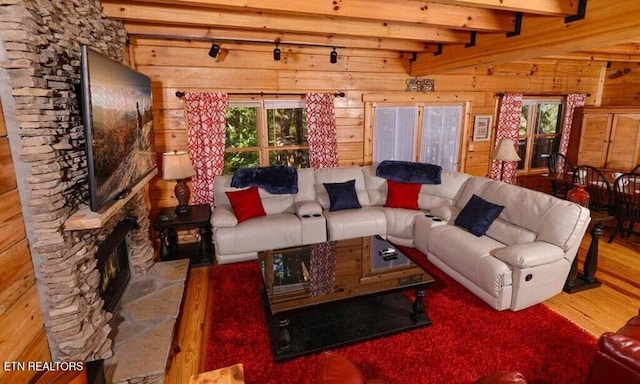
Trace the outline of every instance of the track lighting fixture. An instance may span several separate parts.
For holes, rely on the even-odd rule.
[[[281,51],[278,46],[278,44],[277,43],[273,51],[273,59],[276,61],[280,61],[281,57]]]
[[[213,58],[216,58],[220,50],[220,46],[216,43],[214,41],[209,51],[209,56]]]
[[[336,48],[334,47],[332,52],[330,54],[330,63],[332,64],[336,64],[338,59],[338,55],[336,51]]]

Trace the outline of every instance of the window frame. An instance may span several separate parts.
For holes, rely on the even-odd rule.
[[[525,105],[534,106],[529,108],[527,120],[527,130],[524,136],[520,136],[520,130],[518,130],[518,141],[524,138],[525,142],[525,154],[522,160],[524,167],[516,170],[518,174],[539,173],[543,173],[547,171],[547,166],[534,168],[532,167],[534,151],[534,144],[537,139],[542,138],[546,138],[557,137],[559,141],[561,139],[564,119],[566,112],[566,97],[559,96],[537,97],[524,97],[523,98],[523,108]],[[538,126],[538,115],[539,105],[547,103],[558,103],[563,107],[558,117],[558,125],[557,133],[553,134],[538,134],[536,130]]]
[[[230,153],[254,152],[258,154],[258,166],[262,167],[270,165],[270,156],[271,152],[284,151],[309,150],[308,137],[305,137],[307,144],[299,145],[293,145],[273,146],[269,145],[269,136],[268,109],[287,109],[302,108],[304,113],[306,113],[306,103],[304,99],[290,99],[268,98],[264,98],[238,99],[229,100],[227,109],[242,107],[256,108],[256,124],[257,146],[245,147],[240,148],[230,147],[225,143],[225,154]],[[225,129],[227,128],[225,122]]]
[[[457,152],[454,164],[457,172],[463,169],[463,163],[464,157],[462,152],[465,145],[464,139],[467,131],[468,121],[468,113],[469,107],[468,103],[456,101],[432,102],[426,100],[421,102],[376,102],[368,103],[367,107],[370,108],[371,118],[371,159],[373,164],[374,158],[376,141],[375,136],[375,116],[377,108],[413,108],[416,110],[413,130],[411,161],[420,161],[424,132],[425,109],[429,107],[460,107],[460,112],[457,143]]]

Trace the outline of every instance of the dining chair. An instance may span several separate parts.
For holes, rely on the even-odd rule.
[[[614,215],[616,219],[616,225],[610,237],[609,242],[613,241],[615,235],[619,233],[624,236],[629,236],[632,234],[640,235],[640,231],[634,231],[635,224],[640,221],[640,173],[624,173],[615,180],[613,189],[614,193]],[[626,229],[624,223],[628,223]]]
[[[630,172],[633,173],[640,173],[640,163],[636,165]]]
[[[547,161],[547,167],[550,175],[557,174],[567,174],[573,172],[574,168],[571,162],[563,155],[557,152],[549,154]],[[551,194],[557,197],[566,198],[566,195],[571,186],[565,184],[559,181],[555,180],[551,180]]]
[[[573,178],[573,182],[584,185],[589,195],[589,209],[595,211],[611,213],[613,209],[613,194],[612,187],[602,171],[592,166],[586,165],[579,165],[574,169]]]

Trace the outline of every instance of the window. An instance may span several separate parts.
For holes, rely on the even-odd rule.
[[[518,170],[527,171],[539,169],[546,169],[547,165],[547,159],[550,153],[558,151],[561,137],[564,106],[564,100],[555,98],[556,99],[524,99],[523,103],[519,136],[518,154],[522,160],[518,162]]]
[[[375,110],[373,138],[374,139],[373,162],[378,163],[384,160],[416,161],[440,165],[445,170],[455,171],[458,167],[459,146],[462,124],[462,113],[463,107],[458,105],[446,106],[428,106],[420,105],[407,107],[389,106],[376,106]]]
[[[237,168],[276,165],[286,165],[298,167],[309,167],[309,155],[307,138],[306,115],[305,103],[301,101],[281,101],[261,100],[263,101],[230,102],[226,113],[226,138],[225,161],[223,174],[232,174]]]

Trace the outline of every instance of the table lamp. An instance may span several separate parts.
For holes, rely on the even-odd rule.
[[[167,180],[176,180],[176,185],[174,189],[175,196],[178,201],[178,205],[175,210],[176,214],[181,215],[186,214],[189,210],[188,202],[189,203],[190,192],[184,180],[196,174],[187,152],[181,151],[174,151],[172,152],[163,153],[163,166],[162,179]]]
[[[509,139],[502,139],[499,144],[497,149],[494,153],[492,157],[493,160],[501,161],[500,181],[503,181],[504,161],[520,161],[521,159],[518,155],[514,145],[513,141]]]

